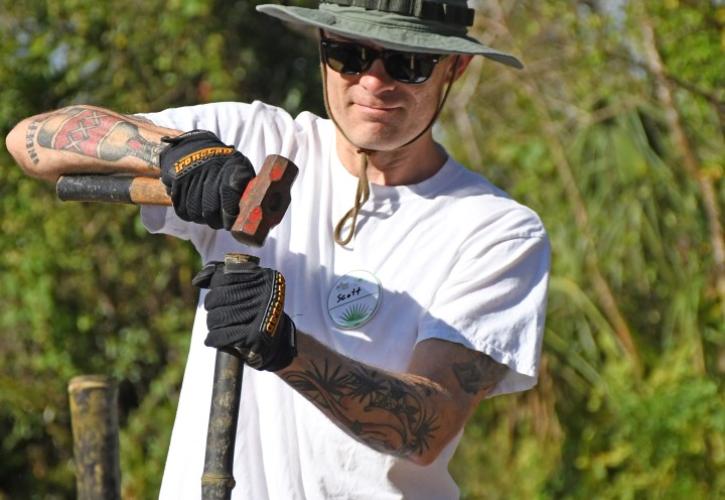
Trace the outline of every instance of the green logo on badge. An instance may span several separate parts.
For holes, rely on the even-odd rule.
[[[339,278],[330,292],[328,299],[328,312],[334,324],[342,329],[352,329],[362,326],[370,320],[378,309],[381,299],[381,285],[379,281],[373,274],[366,271],[354,271]]]

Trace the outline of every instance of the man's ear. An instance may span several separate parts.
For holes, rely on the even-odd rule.
[[[455,64],[455,74],[453,80],[454,81],[458,80],[462,75],[465,71],[470,63],[473,57],[472,55],[457,55],[455,56],[458,60],[457,64]],[[452,63],[449,67],[449,76],[454,67]]]

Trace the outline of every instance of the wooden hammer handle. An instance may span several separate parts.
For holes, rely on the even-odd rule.
[[[270,230],[281,221],[290,203],[290,190],[299,169],[290,159],[277,155],[271,155],[266,158],[262,167],[258,173],[246,187],[239,205],[239,214],[231,229],[231,233],[236,240],[249,245],[261,246]],[[80,201],[107,202],[170,206],[172,203],[161,180],[157,178],[108,175],[67,175],[59,178],[56,184],[57,197],[63,201]]]
[[[142,205],[150,205],[171,206],[172,202],[166,191],[165,187],[159,178],[104,175],[67,175],[59,178],[56,184],[56,192],[59,199],[63,201],[81,201],[127,203]]]

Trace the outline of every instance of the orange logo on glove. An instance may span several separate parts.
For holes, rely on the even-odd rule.
[[[177,176],[189,167],[198,162],[214,157],[231,155],[234,151],[234,147],[210,147],[208,148],[201,149],[183,157],[174,163],[174,167],[175,173]]]

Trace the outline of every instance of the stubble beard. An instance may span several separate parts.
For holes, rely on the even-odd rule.
[[[413,139],[425,136],[425,131],[431,127],[431,122],[437,111],[437,106],[424,106],[421,111],[420,103],[438,103],[440,99],[439,93],[433,92],[428,95],[421,96],[419,100],[409,99],[399,96],[395,99],[390,97],[385,100],[401,108],[392,112],[390,116],[367,116],[364,111],[356,106],[355,101],[351,96],[348,89],[328,83],[325,87],[327,97],[328,111],[332,114],[340,135],[355,148],[369,151],[394,152],[410,144]]]
[[[421,117],[416,118],[409,108],[402,110],[388,120],[375,121],[358,116],[352,110],[352,103],[338,122],[344,133],[344,137],[356,148],[370,151],[393,152],[407,145],[414,138],[421,133],[429,122],[435,109]]]

